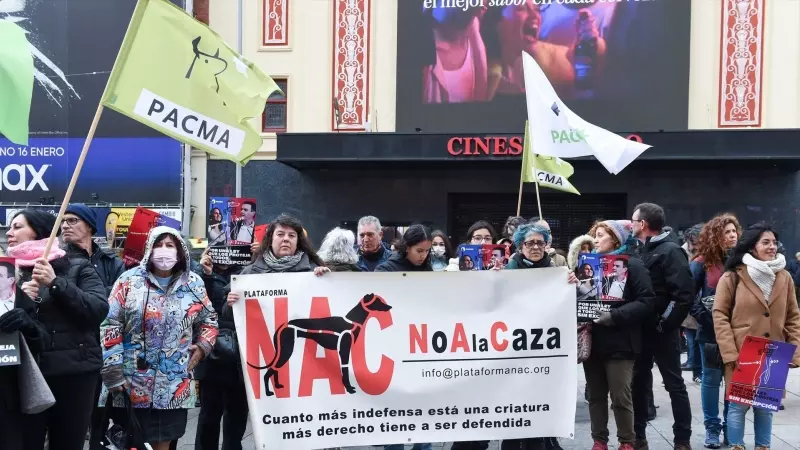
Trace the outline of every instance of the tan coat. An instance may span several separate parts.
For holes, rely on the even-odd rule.
[[[726,364],[738,361],[739,352],[746,336],[757,336],[790,343],[797,346],[792,363],[800,365],[800,311],[796,300],[794,284],[790,275],[785,270],[777,273],[769,304],[765,301],[763,293],[748,274],[745,265],[740,265],[737,269],[740,281],[736,287],[735,304],[731,313],[733,298],[733,276],[729,271],[724,274],[717,285],[713,310],[714,327],[717,341],[723,360]],[[730,371],[726,370],[727,379]]]

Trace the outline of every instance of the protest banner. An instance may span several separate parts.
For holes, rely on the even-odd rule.
[[[234,276],[232,288],[242,299],[233,306],[256,447],[288,450],[402,443],[509,439],[550,436],[573,438],[576,403],[576,332],[575,290],[562,267],[531,270],[439,273],[331,273],[317,278],[311,273],[289,273]]]
[[[749,406],[775,411],[779,411],[787,381],[789,366],[792,360],[796,346],[788,343],[771,340],[762,337],[746,336],[740,352],[738,361],[727,389],[726,400]]]
[[[0,317],[14,309],[16,296],[15,259],[8,257],[0,257]],[[0,333],[0,366],[20,365],[20,359],[19,346],[20,340],[18,330],[11,333]]]
[[[251,262],[252,256],[250,245],[254,240],[256,232],[256,218],[257,212],[255,199],[249,198],[213,197],[209,199],[207,231],[209,249],[208,252],[214,263],[230,265],[246,265]]]
[[[598,318],[601,313],[610,311],[612,305],[616,302],[622,301],[628,272],[628,256],[622,255],[580,253],[578,260],[578,264],[575,270],[575,274],[578,279],[577,292],[577,313],[578,321],[590,322]]]
[[[158,226],[168,226],[180,231],[180,222],[176,220],[153,211],[138,206],[128,229],[123,252],[123,262],[126,267],[131,267],[139,263],[143,258],[148,235],[151,229]]]

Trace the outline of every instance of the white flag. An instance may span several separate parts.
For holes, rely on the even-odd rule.
[[[542,69],[528,53],[522,52],[527,105],[530,127],[530,135],[533,152],[542,155],[564,158],[569,158],[593,155],[611,174],[618,174],[629,164],[651,146],[626,139],[616,134],[587,122],[574,113],[561,101]]]

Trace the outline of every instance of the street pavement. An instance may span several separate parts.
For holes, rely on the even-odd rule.
[[[800,368],[790,372],[787,388],[787,395],[784,403],[787,410],[774,413],[773,424],[772,450],[800,449]],[[658,411],[657,418],[649,424],[647,432],[651,450],[663,450],[672,449],[672,419],[669,396],[663,387],[660,374],[656,368],[654,372],[654,396]],[[576,440],[560,439],[561,445],[565,450],[590,449],[592,445],[588,406],[583,400],[584,377],[582,367],[577,365],[578,373],[576,427]],[[691,372],[683,372],[692,406],[693,424],[692,448],[702,449],[704,437],[703,418],[700,400],[700,385],[691,381]],[[198,410],[191,410],[189,416],[189,420],[186,435],[179,442],[178,450],[192,450],[197,423]],[[747,414],[748,425],[746,431],[745,441],[748,448],[753,448],[752,411]],[[256,450],[249,424],[243,443],[244,450]],[[612,411],[609,411],[609,428],[613,444],[616,434]],[[451,443],[434,444],[434,450],[450,450]],[[353,447],[352,450],[377,450],[377,447]],[[489,450],[499,450],[499,444],[494,441]]]

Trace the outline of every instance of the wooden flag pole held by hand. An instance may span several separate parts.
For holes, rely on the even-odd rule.
[[[93,119],[80,155],[70,182],[67,189],[54,226],[49,237],[43,256],[43,258],[47,259],[61,225],[65,211],[70,201],[73,192],[89,149],[90,144],[93,139],[95,132],[104,108],[102,104],[99,104]]]

